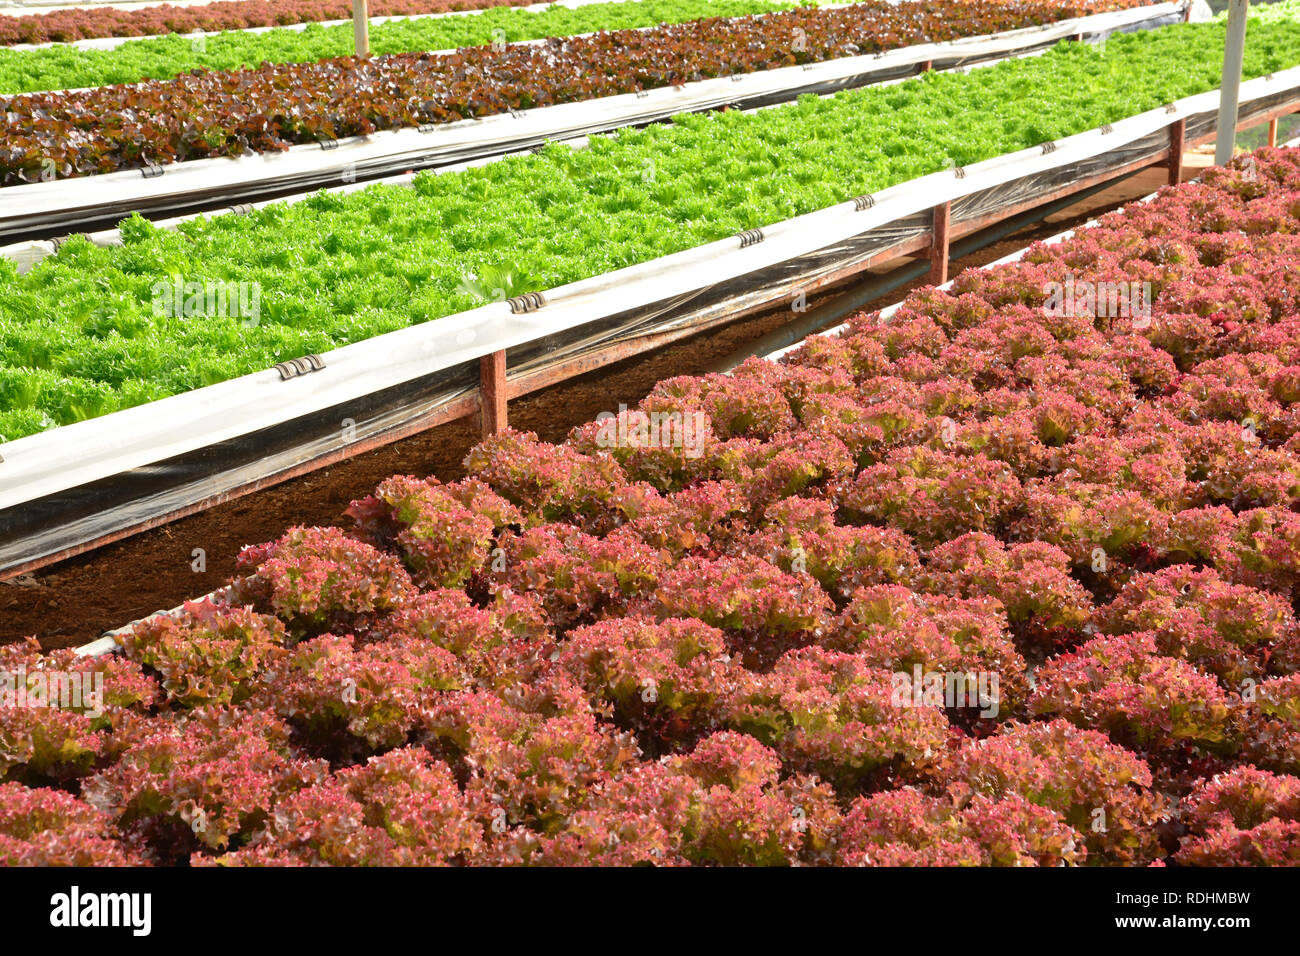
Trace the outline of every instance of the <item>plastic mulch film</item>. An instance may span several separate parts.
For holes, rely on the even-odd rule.
[[[752,232],[546,291],[543,305],[520,300],[490,304],[322,354],[324,368],[286,379],[269,370],[0,445],[0,570],[23,566],[150,524],[202,502],[213,501],[346,450],[346,444],[377,442],[411,419],[469,395],[477,381],[479,358],[504,349],[510,376],[553,369],[616,347],[631,355],[637,342],[666,332],[706,328],[728,316],[773,302],[928,232],[934,205],[952,201],[953,228],[996,209],[1025,208],[1078,180],[1159,158],[1169,147],[1169,124],[1185,120],[1190,138],[1214,129],[1220,95],[1215,90],[1063,140],[955,170],[943,171]],[[1243,83],[1239,102],[1244,120],[1300,101],[1300,68]]]
[[[904,48],[870,56],[850,57],[701,81],[677,86],[376,134],[236,158],[209,158],[156,167],[152,171],[130,170],[0,189],[0,238],[45,237],[112,224],[134,212],[153,218],[231,207],[261,199],[376,178],[416,168],[432,168],[541,145],[545,142],[665,120],[676,114],[731,106],[747,109],[788,101],[804,94],[825,94],[913,75],[927,62],[935,69],[947,69],[1044,49],[1069,36],[1097,37],[1135,26],[1153,27],[1181,20],[1188,5],[1178,2],[1093,15],[1015,31]]]

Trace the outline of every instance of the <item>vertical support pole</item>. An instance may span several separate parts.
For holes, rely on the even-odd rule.
[[[364,58],[370,56],[370,47],[368,29],[368,0],[352,0],[355,50],[356,56]]]
[[[480,423],[482,436],[487,437],[501,433],[507,425],[506,372],[506,352],[502,350],[480,357]]]
[[[1276,118],[1270,120],[1268,128],[1268,144],[1271,148],[1277,146],[1278,119]]]
[[[933,60],[929,60],[921,63],[919,72],[923,73],[931,71],[933,66]]]
[[[1183,16],[1183,22],[1188,23],[1190,20],[1192,12],[1193,0],[1186,0]]]
[[[1071,34],[1067,39],[1071,42],[1083,42],[1083,34],[1081,33]]]
[[[1232,158],[1238,119],[1238,101],[1242,70],[1249,0],[1230,0],[1221,85],[1221,96],[1216,135],[1215,164],[1221,167]]]
[[[936,286],[944,284],[948,279],[949,233],[951,202],[946,202],[933,208],[933,232],[929,255],[931,266],[928,282]]]
[[[1168,166],[1168,184],[1176,185],[1182,182],[1182,175],[1183,155],[1185,147],[1185,133],[1186,123],[1185,119],[1179,119],[1169,127],[1170,142]]]

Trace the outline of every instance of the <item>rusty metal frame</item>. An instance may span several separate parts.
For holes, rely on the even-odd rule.
[[[933,208],[929,255],[930,267],[929,280],[932,285],[942,285],[947,281],[949,260],[951,224],[951,202],[945,202]],[[1000,215],[999,219],[1006,219],[1007,215]],[[1041,201],[1034,204],[1041,205]]]

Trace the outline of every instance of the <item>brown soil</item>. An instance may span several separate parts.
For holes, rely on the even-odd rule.
[[[293,525],[347,524],[341,513],[352,500],[370,493],[379,482],[393,474],[434,475],[446,482],[463,476],[463,458],[477,440],[476,424],[466,421],[440,426],[420,435],[53,566],[14,581],[0,583],[0,645],[37,634],[46,649],[80,645],[108,630],[223,586],[233,571],[235,558],[242,546],[275,538]],[[571,428],[623,403],[633,407],[660,379],[697,372],[789,321],[790,312],[783,307],[680,342],[656,353],[632,359],[512,402],[509,412],[511,426],[536,432],[546,441],[561,441]],[[1153,191],[1164,181],[1163,171],[1148,170],[1037,225],[953,263],[952,272],[994,261],[1032,242],[1078,225],[1100,212]],[[199,574],[190,568],[195,548],[206,551],[206,571]],[[876,309],[905,297],[906,288],[871,304]],[[808,303],[814,308],[827,297]]]

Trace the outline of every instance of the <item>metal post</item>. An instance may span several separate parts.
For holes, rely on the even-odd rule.
[[[944,284],[947,280],[949,253],[949,233],[951,202],[946,202],[933,209],[933,233],[929,256],[931,265],[928,282],[936,286]]]
[[[1182,182],[1182,164],[1185,147],[1185,135],[1186,123],[1185,119],[1179,119],[1169,127],[1170,142],[1168,166],[1168,184],[1176,185]]]
[[[370,57],[370,48],[368,30],[368,0],[352,0],[355,52],[358,57]]]
[[[1277,146],[1278,119],[1276,118],[1270,120],[1268,130],[1268,144],[1271,148]]]
[[[500,434],[507,427],[506,362],[506,355],[503,349],[480,358],[480,414],[481,434],[485,437]]]
[[[1238,100],[1242,69],[1249,0],[1230,0],[1221,87],[1221,99],[1218,117],[1215,152],[1215,164],[1222,167],[1232,158],[1238,117]]]

